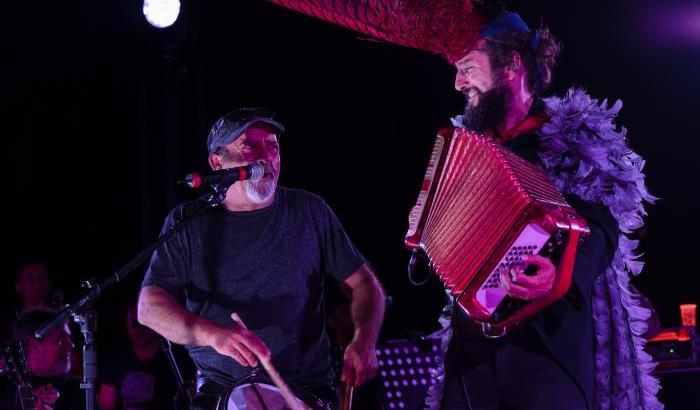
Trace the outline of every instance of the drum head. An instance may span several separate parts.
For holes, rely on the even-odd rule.
[[[238,386],[232,390],[227,399],[227,410],[288,410],[289,408],[286,404],[282,395],[277,387],[270,385],[258,383],[247,383]]]

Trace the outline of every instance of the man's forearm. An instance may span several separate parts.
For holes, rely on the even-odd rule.
[[[138,307],[138,319],[140,323],[152,329],[172,342],[184,345],[206,346],[211,344],[207,337],[212,333],[210,330],[220,325],[193,314],[180,305],[177,300],[164,290],[155,286],[146,286],[140,292]]]
[[[385,299],[384,292],[379,282],[367,265],[363,266],[344,282],[350,289],[352,299],[350,308],[351,316],[355,329],[353,341],[376,343],[378,338],[384,316],[385,304]]]

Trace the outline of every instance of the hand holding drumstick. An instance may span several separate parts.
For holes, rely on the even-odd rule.
[[[266,355],[259,355],[255,352],[261,364],[270,377],[274,384],[279,388],[286,403],[290,408],[292,410],[309,410],[299,402],[271,362],[271,357],[268,350]],[[238,314],[234,312],[231,315],[231,319],[241,327],[247,331],[247,327]]]

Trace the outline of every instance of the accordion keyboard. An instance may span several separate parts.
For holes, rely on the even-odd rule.
[[[528,255],[537,254],[547,242],[551,235],[537,224],[531,223],[526,225],[522,232],[514,242],[512,246],[499,262],[497,266],[489,275],[487,279],[479,289],[476,294],[477,301],[491,314],[494,312],[506,295],[500,284],[499,274],[503,269],[507,269],[516,264],[522,261],[523,257]]]

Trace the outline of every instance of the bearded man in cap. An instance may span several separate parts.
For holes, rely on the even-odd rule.
[[[238,109],[223,116],[212,127],[208,137],[209,164],[214,171],[261,162],[266,170],[262,179],[240,181],[229,187],[222,205],[196,218],[181,232],[154,253],[143,283],[138,308],[139,321],[172,341],[186,346],[198,369],[198,396],[195,400],[195,408],[215,408],[230,389],[240,383],[257,377],[253,370],[260,360],[270,359],[297,396],[315,408],[333,407],[335,394],[328,339],[325,326],[323,289],[325,281],[338,281],[346,287],[351,297],[351,314],[355,327],[354,338],[345,351],[342,379],[351,385],[359,385],[374,375],[377,365],[375,347],[384,312],[384,296],[381,286],[365,260],[349,239],[335,215],[322,198],[306,191],[277,186],[280,169],[280,150],[278,138],[285,128],[265,109]],[[193,211],[193,203],[186,203],[172,210],[165,221],[164,231]],[[245,326],[231,316],[238,314]]]

